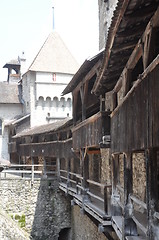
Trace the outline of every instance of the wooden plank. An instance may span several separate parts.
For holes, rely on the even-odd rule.
[[[122,240],[122,217],[120,216],[112,216],[112,226],[114,229],[116,233],[120,240]]]
[[[126,238],[125,236],[126,240],[143,240],[147,239],[143,236],[126,236]]]

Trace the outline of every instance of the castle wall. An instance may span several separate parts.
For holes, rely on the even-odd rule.
[[[114,11],[117,3],[117,0],[110,0],[106,1],[102,0],[98,0],[99,10],[99,49],[101,49],[105,47],[105,45],[108,33],[108,30],[110,26],[113,14]]]
[[[32,184],[30,179],[1,179],[0,184],[0,204],[3,209],[17,224],[20,228],[28,233],[34,240],[38,240],[51,239],[57,240],[59,236],[59,232],[63,229],[71,227],[70,206],[70,202],[62,192],[58,189],[58,185],[56,180],[52,181],[45,179],[36,179]],[[7,233],[7,229],[1,228],[0,226],[0,234],[6,237]],[[9,239],[19,240],[20,238],[13,236],[16,238],[11,238]],[[11,227],[15,228],[15,225]]]

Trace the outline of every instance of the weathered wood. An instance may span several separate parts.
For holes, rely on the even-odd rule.
[[[142,208],[147,209],[147,204],[142,201],[134,196],[132,195],[130,195],[130,199],[136,204],[139,204],[137,205],[144,207]]]
[[[159,146],[159,140],[157,136],[157,132],[159,131],[159,121],[158,117],[159,115],[158,111],[159,107],[158,97],[159,85],[158,79],[159,75],[159,65],[155,69],[152,62],[154,70],[150,72],[151,68],[149,66],[149,73],[146,78],[144,73],[141,81],[139,79],[123,100],[122,104],[111,114],[112,121],[111,122],[111,132],[112,134],[111,139],[112,153],[119,152],[125,152],[132,151],[141,150],[146,148],[157,147]],[[159,55],[156,59],[158,62]],[[122,141],[117,141],[122,138]],[[115,137],[118,136],[118,138]],[[129,138],[126,137],[129,136]]]
[[[125,153],[123,154],[124,168],[124,215],[123,213],[124,218],[123,235],[124,237],[128,235],[130,232],[130,235],[136,235],[137,237],[137,228],[135,224],[132,219],[132,210],[133,206],[131,202],[129,197],[130,195],[133,191],[132,184],[133,184],[132,173],[132,154],[130,153]]]
[[[33,143],[19,144],[18,149],[18,151],[19,155],[24,156],[50,156],[63,158],[72,156],[71,150],[72,146],[72,139],[67,139],[69,140],[62,141],[44,142],[37,143]]]
[[[8,144],[8,153],[12,153],[17,152],[17,143],[15,142],[11,142],[9,143]]]
[[[82,106],[82,120],[83,122],[86,118],[86,107],[84,99],[84,88],[83,84],[80,88],[80,94]]]
[[[92,181],[94,180],[87,179],[87,182],[96,186],[99,186],[101,188],[106,188],[104,187],[110,188],[111,187],[110,183],[109,185],[100,183],[98,182]]]
[[[87,152],[87,154],[100,154],[100,149],[88,149]]]
[[[109,135],[110,133],[110,124],[109,113],[107,112],[98,112],[98,113],[80,123],[72,129],[73,143],[73,149],[78,149],[88,147],[98,147],[99,149],[99,143],[102,142],[102,137],[105,135]],[[104,125],[101,124],[105,123],[104,124]]]

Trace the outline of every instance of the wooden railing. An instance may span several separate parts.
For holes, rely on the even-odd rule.
[[[56,165],[47,165],[35,164],[29,165],[23,164],[13,165],[13,164],[7,169],[3,170],[1,174],[1,179],[2,177],[5,178],[10,177],[14,175],[15,176],[23,178],[31,178],[31,179],[33,182],[35,178],[41,178],[41,176],[47,176],[47,175],[52,177],[53,176],[57,176]]]
[[[100,204],[98,205],[102,204],[102,208],[104,211],[104,213],[108,214],[108,188],[111,188],[111,185],[104,184],[91,180],[88,179],[87,182],[88,182],[90,187],[89,186],[89,191],[87,193],[90,197],[91,199],[95,199],[95,200],[97,203],[97,205]],[[98,196],[97,193],[94,193],[94,188],[97,187],[98,189]]]
[[[87,203],[90,202],[91,202],[91,204],[100,209],[104,214],[108,215],[108,188],[111,188],[111,185],[104,184],[88,179],[86,180],[87,186],[86,188],[83,183],[84,179],[80,174],[66,171],[67,170],[60,170],[60,180],[62,185],[66,187],[65,188],[66,192],[72,191],[72,195],[81,195],[83,200],[82,204],[84,204],[85,199]]]
[[[141,229],[141,230],[145,235],[147,232],[147,224],[146,220],[147,208],[147,204],[132,194],[130,195],[129,196],[129,201],[132,205],[132,218],[136,224],[139,229]],[[124,190],[123,187],[121,187],[118,183],[117,187],[118,193],[119,191],[119,196],[121,196],[121,194],[124,194]],[[121,202],[121,197],[119,197],[119,201],[117,201],[117,203],[121,208],[124,213],[124,203]],[[141,221],[141,216],[139,215],[144,215],[143,211],[145,211],[145,215],[144,222],[143,220],[142,222],[143,218],[142,219]],[[140,209],[143,208],[143,210],[141,214],[140,212],[136,210],[139,206]],[[135,207],[136,205],[136,209]]]

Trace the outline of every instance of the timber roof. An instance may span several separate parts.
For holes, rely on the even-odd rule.
[[[48,38],[46,40],[29,68],[30,71],[34,71],[51,72],[59,73],[74,74],[77,70],[79,66],[78,64],[64,43],[60,37],[57,32],[53,31],[53,32],[49,34]]]
[[[0,82],[0,103],[7,104],[11,104],[9,103],[16,104],[20,103],[19,97],[19,93],[18,86],[17,84],[9,84],[6,82]]]
[[[17,138],[29,136],[37,135],[45,133],[53,132],[57,132],[55,131],[62,129],[64,127],[71,125],[72,121],[72,119],[68,118],[66,118],[62,120],[58,120],[54,122],[49,124],[45,124],[43,125],[30,128],[23,131],[14,136],[13,137],[13,138]]]
[[[22,122],[22,121],[30,118],[30,114],[23,116],[17,116],[13,119],[5,122],[5,126],[16,125]]]
[[[119,0],[115,11],[109,31],[107,40],[105,50],[103,61],[100,71],[93,88],[92,92],[98,95],[105,92],[111,91],[114,87],[122,72],[128,60],[130,55],[132,52],[138,41],[141,37],[144,31],[146,26],[150,20],[157,8],[159,4],[159,0]]]
[[[10,66],[14,66],[18,67],[16,66],[20,67],[20,63],[16,58],[15,60],[11,60],[11,61],[6,63],[3,67],[4,68],[9,68]]]
[[[73,91],[76,87],[83,79],[93,67],[99,60],[103,58],[103,50],[102,50],[98,52],[95,56],[87,58],[75,74],[70,82],[67,86],[62,93],[62,95],[64,95]]]

